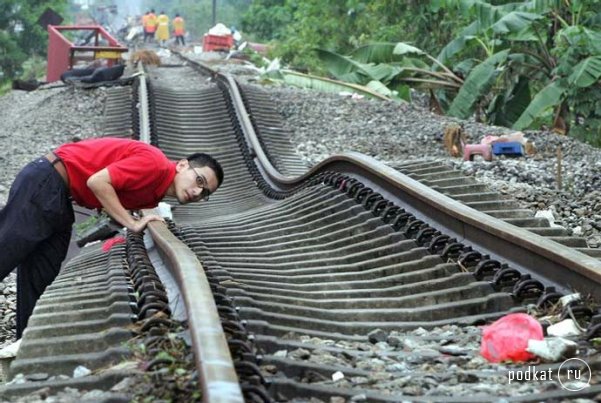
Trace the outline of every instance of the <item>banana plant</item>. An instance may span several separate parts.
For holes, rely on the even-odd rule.
[[[345,81],[356,84],[367,85],[373,88],[386,88],[393,98],[410,101],[410,87],[426,89],[437,88],[445,88],[457,91],[464,81],[442,64],[438,65],[443,71],[432,71],[426,61],[439,63],[434,57],[418,48],[402,42],[394,43],[383,42],[363,46],[355,50],[348,57],[325,49],[314,49],[328,72],[339,80]]]
[[[601,0],[535,0],[495,6],[479,0],[437,0],[444,2],[446,7],[455,7],[466,15],[470,15],[475,19],[459,35],[442,49],[437,58],[439,62],[449,65],[461,55],[478,49],[488,57],[499,49],[508,49],[507,62],[497,76],[487,109],[487,114],[491,122],[508,125],[518,129],[524,129],[540,122],[542,117],[549,116],[556,131],[565,132],[569,127],[569,122],[575,120],[570,114],[570,109],[577,109],[589,115],[601,114],[601,99],[592,103],[587,100],[588,109],[579,106],[582,92],[594,87],[599,87],[601,46],[601,34],[598,30],[601,17]],[[463,113],[453,106],[448,113],[463,117]],[[483,75],[478,83],[484,85],[488,76]],[[460,59],[453,68],[461,67],[464,61]],[[475,66],[470,74],[477,72]]]

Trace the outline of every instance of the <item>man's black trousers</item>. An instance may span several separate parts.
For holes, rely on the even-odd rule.
[[[28,164],[17,176],[11,188],[6,206],[0,212],[0,281],[4,278],[17,266],[17,338],[20,338],[37,301],[47,286],[52,282],[59,272],[61,264],[66,255],[70,240],[74,216],[68,188],[59,174],[48,160],[42,157]]]

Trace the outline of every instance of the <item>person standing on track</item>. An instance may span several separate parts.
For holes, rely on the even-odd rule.
[[[7,203],[0,212],[0,282],[17,266],[17,340],[21,337],[36,303],[43,292],[58,274],[68,249],[74,220],[72,200],[77,204],[89,208],[103,208],[114,219],[130,231],[137,233],[142,232],[150,221],[164,221],[159,215],[148,215],[136,220],[126,209],[133,210],[156,207],[165,196],[173,196],[182,204],[206,200],[216,191],[223,181],[223,171],[219,163],[209,155],[201,153],[193,154],[176,162],[168,159],[158,148],[139,141],[114,138],[99,138],[61,145],[54,151],[31,162],[19,173],[11,187]]]
[[[142,23],[144,35],[143,38],[144,43],[146,43],[150,34],[148,30],[149,21],[150,17],[150,11],[147,11],[142,17]]]
[[[148,33],[148,37],[150,42],[152,42],[155,35],[155,33],[157,29],[157,17],[154,9],[151,9],[151,10],[148,17],[147,22],[145,33],[145,43],[146,41],[146,32]]]
[[[185,46],[184,33],[185,35],[185,22],[183,18],[177,13],[174,18],[173,21],[174,33],[176,40],[176,44],[181,43],[182,46]]]
[[[161,11],[161,14],[158,16],[157,21],[158,26],[156,36],[158,41],[160,45],[164,46],[167,40],[169,40],[169,18],[164,11]]]

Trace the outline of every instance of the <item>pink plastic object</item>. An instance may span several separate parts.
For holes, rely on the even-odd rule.
[[[485,161],[491,161],[492,157],[491,146],[488,144],[465,144],[463,147],[463,159],[466,161],[472,161],[474,155],[481,155]]]
[[[480,143],[483,144],[491,144],[500,140],[499,136],[487,135],[483,137]]]
[[[494,362],[498,362],[510,360],[516,362],[527,361],[536,357],[534,355],[526,351],[528,344],[528,340],[532,339],[537,340],[543,340],[543,331],[542,327],[538,321],[529,315],[522,313],[510,314],[498,320],[489,326],[484,327],[482,335],[481,350],[481,355],[489,361]]]
[[[118,244],[125,243],[125,237],[121,236],[118,235],[105,241],[102,246],[102,250],[107,253],[114,245]]]

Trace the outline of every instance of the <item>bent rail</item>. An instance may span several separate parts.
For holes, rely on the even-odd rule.
[[[203,401],[210,402],[243,402],[244,400],[222,328],[220,320],[204,270],[194,253],[183,243],[176,238],[162,222],[150,222],[148,227],[159,252],[174,276],[182,293],[188,314],[189,328],[195,354],[196,366],[199,370],[199,379],[203,392]],[[153,213],[146,210],[147,214]]]
[[[357,153],[348,153],[333,156],[316,165],[311,171],[315,172],[332,171],[357,177],[391,201],[406,204],[418,218],[428,216],[429,220],[437,223],[438,229],[475,246],[481,251],[508,260],[507,256],[512,256],[511,264],[543,276],[564,287],[576,286],[597,298],[601,298],[601,261],[545,238],[475,210],[406,176],[370,157]]]
[[[236,81],[229,75],[215,74],[216,78],[225,84],[235,106],[241,129],[248,143],[250,151],[259,170],[268,184],[278,191],[290,191],[308,179],[323,172],[333,172],[349,175],[358,179],[396,204],[407,204],[410,211],[420,218],[428,216],[430,220],[436,222],[439,230],[474,246],[479,250],[494,257],[503,256],[503,260],[508,261],[507,256],[513,256],[509,261],[516,267],[548,278],[566,291],[577,285],[580,290],[590,294],[597,299],[601,299],[601,261],[584,254],[475,210],[422,184],[368,156],[355,152],[331,156],[313,167],[301,176],[295,178],[283,175],[273,166],[261,144],[247,113]],[[201,65],[203,71],[211,70]]]
[[[263,177],[277,191],[290,191],[309,178],[327,171],[350,175],[358,179],[396,204],[402,203],[408,205],[410,211],[420,217],[428,216],[437,223],[440,231],[459,238],[494,257],[503,256],[503,260],[507,261],[507,255],[512,256],[510,262],[518,268],[546,277],[565,290],[575,286],[598,299],[601,298],[601,261],[547,239],[541,236],[506,223],[501,220],[477,211],[406,176],[368,156],[354,152],[331,156],[310,169],[303,175],[295,178],[283,175],[272,164],[263,149],[244,106],[237,83],[230,75],[216,74],[217,79],[225,83],[236,109],[242,131],[249,145],[250,153]]]

